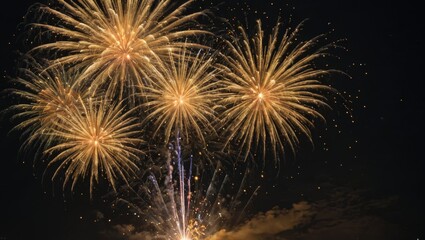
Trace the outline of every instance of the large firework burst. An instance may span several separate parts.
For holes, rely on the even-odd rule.
[[[205,135],[214,131],[212,123],[216,118],[215,108],[216,102],[220,95],[220,83],[216,78],[219,70],[214,67],[214,55],[208,56],[209,53],[203,53],[201,49],[196,55],[192,55],[186,47],[177,54],[170,51],[166,62],[160,62],[159,67],[154,70],[151,76],[152,80],[152,87],[147,87],[143,95],[147,100],[146,106],[149,112],[145,120],[153,121],[156,129],[155,134],[162,128],[164,131],[165,143],[178,131],[186,142],[199,140],[205,145]]]
[[[158,58],[167,57],[169,52],[180,48],[184,42],[180,39],[193,35],[197,35],[206,32],[201,30],[191,29],[187,26],[203,12],[197,12],[186,15],[182,14],[194,0],[190,0],[172,10],[170,6],[171,0],[72,0],[58,0],[62,7],[61,9],[42,5],[41,11],[53,17],[58,21],[49,20],[45,23],[35,23],[34,26],[40,27],[60,38],[48,43],[43,43],[32,50],[38,51],[43,50],[52,50],[60,54],[51,56],[56,56],[55,64],[65,65],[71,64],[81,69],[85,69],[77,83],[91,88],[94,93],[100,87],[106,88],[106,97],[110,98],[118,95],[120,100],[129,95],[133,96],[137,85],[146,85],[142,78],[146,72]],[[200,46],[198,43],[191,46]]]
[[[276,25],[266,44],[264,37],[264,33],[261,26],[261,21],[257,21],[257,31],[252,39],[241,26],[238,34],[234,34],[232,40],[226,42],[229,48],[228,55],[224,56],[226,63],[223,67],[225,71],[228,93],[221,103],[228,108],[223,112],[222,125],[227,134],[227,144],[233,140],[241,145],[247,156],[253,150],[260,150],[264,155],[269,146],[274,154],[284,152],[284,146],[293,151],[299,142],[299,136],[303,135],[311,140],[311,129],[314,125],[314,119],[324,119],[317,107],[328,106],[323,92],[332,91],[332,88],[320,82],[321,77],[332,72],[332,70],[318,69],[313,65],[314,61],[323,56],[332,45],[318,46],[320,36],[301,42],[297,42],[301,24],[292,31],[287,29],[281,38],[279,38],[280,24]]]
[[[56,170],[53,176],[53,180],[60,172],[65,171],[64,188],[68,182],[72,182],[71,189],[73,189],[77,181],[88,176],[90,177],[90,194],[92,194],[93,184],[99,181],[99,176],[105,177],[110,183],[115,190],[115,182],[118,178],[126,181],[129,177],[133,176],[138,167],[136,162],[143,153],[139,148],[142,141],[139,137],[140,133],[139,124],[136,117],[131,117],[132,111],[124,112],[123,108],[121,104],[111,104],[106,101],[94,101],[90,99],[84,102],[80,97],[78,100],[83,107],[83,111],[69,111],[66,116],[59,116],[62,120],[60,124],[56,123],[50,135],[59,141],[44,152],[54,157],[49,163],[49,167],[56,165]]]

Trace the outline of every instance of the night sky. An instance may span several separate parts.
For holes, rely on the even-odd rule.
[[[341,60],[332,62],[334,68],[345,71],[352,78],[342,77],[334,80],[334,85],[350,102],[353,118],[347,115],[343,107],[333,104],[334,111],[327,113],[327,126],[320,126],[314,130],[315,147],[308,144],[301,145],[295,158],[290,158],[282,165],[280,175],[269,178],[263,191],[269,193],[257,197],[251,210],[253,214],[271,209],[275,206],[288,209],[292,208],[292,204],[304,201],[314,207],[315,217],[302,226],[275,235],[272,239],[425,239],[424,179],[425,167],[423,152],[425,141],[424,121],[425,111],[423,88],[425,79],[424,68],[425,43],[423,36],[425,29],[421,8],[418,4],[387,1],[379,1],[295,0],[244,0],[238,1],[202,0],[195,7],[211,8],[215,15],[229,18],[231,22],[251,22],[257,18],[263,18],[266,31],[275,25],[279,12],[284,21],[291,15],[292,26],[307,18],[303,33],[310,37],[316,34],[330,32],[330,40],[347,39],[341,43],[349,51],[338,51]],[[42,171],[33,168],[31,159],[19,158],[19,133],[8,133],[13,125],[7,118],[1,118],[0,133],[0,186],[1,192],[0,217],[0,240],[29,239],[110,239],[98,233],[109,231],[117,217],[106,213],[100,214],[106,207],[100,204],[100,197],[90,200],[88,195],[75,195],[54,190],[48,180],[42,181]],[[1,89],[5,89],[7,77],[16,74],[17,52],[23,49],[21,31],[18,27],[29,6],[37,1],[30,0],[13,0],[4,5],[1,17],[2,28],[1,39]],[[1,108],[5,108],[11,101],[2,95]]]

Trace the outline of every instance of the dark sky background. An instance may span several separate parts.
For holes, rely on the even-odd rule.
[[[333,218],[334,228],[320,226],[313,220],[308,231],[318,233],[313,236],[288,233],[287,239],[425,239],[424,179],[425,167],[423,151],[425,145],[423,88],[425,80],[424,67],[425,42],[423,36],[425,32],[422,8],[416,3],[381,1],[295,0],[291,1],[279,0],[210,1],[204,0],[199,6],[208,7],[220,5],[215,15],[226,17],[233,16],[241,21],[268,17],[273,24],[277,19],[278,9],[282,8],[282,18],[286,19],[287,13],[291,13],[293,24],[307,18],[305,34],[327,32],[332,29],[331,39],[348,39],[342,44],[350,51],[340,53],[342,60],[335,63],[335,67],[347,72],[353,79],[339,79],[336,86],[351,97],[355,124],[338,108],[328,117],[328,129],[320,128],[315,131],[316,147],[302,146],[295,160],[285,164],[279,177],[270,181],[269,190],[273,189],[273,194],[259,197],[261,204],[254,207],[254,211],[271,209],[275,205],[286,207],[303,200],[322,206],[320,211],[327,212],[333,205],[332,195],[343,188],[342,201],[354,195],[358,197],[356,207],[345,205],[340,207],[358,212],[347,217],[348,210]],[[19,134],[7,134],[12,126],[8,118],[1,119],[0,132],[0,218],[0,240],[25,239],[100,239],[95,232],[108,226],[95,223],[97,205],[96,200],[90,201],[87,196],[66,196],[52,190],[49,184],[42,184],[41,175],[33,169],[31,161],[18,160]],[[16,54],[20,44],[13,35],[23,33],[16,29],[33,0],[13,0],[4,5],[1,17],[2,28],[0,40],[1,48],[1,89],[5,87],[6,76],[14,75]],[[366,220],[369,228],[352,223]],[[1,108],[5,107],[11,101],[1,98]]]

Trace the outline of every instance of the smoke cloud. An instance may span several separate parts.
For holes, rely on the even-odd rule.
[[[310,221],[312,214],[310,205],[304,201],[293,205],[293,208],[288,210],[275,208],[265,213],[260,213],[235,230],[221,230],[209,238],[207,240],[262,240],[270,238],[279,233],[293,229],[300,225]]]

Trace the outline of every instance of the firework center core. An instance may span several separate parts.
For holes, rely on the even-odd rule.
[[[180,96],[179,99],[179,103],[180,105],[184,104],[184,96]],[[184,240],[183,238],[182,240]]]
[[[258,95],[258,98],[261,102],[264,98],[264,95],[261,91]]]

